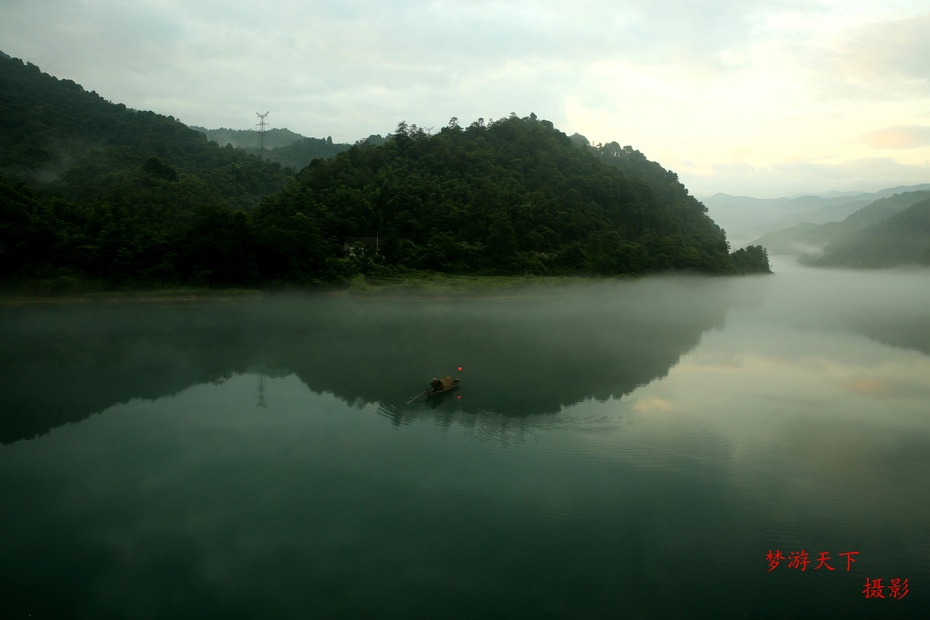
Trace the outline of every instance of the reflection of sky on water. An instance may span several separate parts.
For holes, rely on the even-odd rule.
[[[930,357],[915,351],[887,346],[845,329],[825,331],[781,325],[756,311],[740,309],[729,313],[726,329],[707,332],[698,348],[684,355],[665,377],[607,404],[625,422],[586,447],[600,452],[616,441],[615,453],[634,462],[700,468],[702,460],[726,467],[735,490],[765,506],[775,531],[788,540],[817,523],[853,528],[860,543],[879,535],[890,558],[914,557],[917,550],[930,551],[925,525],[930,519],[930,494],[925,483],[930,477]]]
[[[843,381],[859,375],[918,386],[927,358],[855,337],[836,336],[835,351],[860,351],[861,358],[826,359],[814,345],[797,365],[742,339],[746,352],[727,356],[729,333],[717,330],[661,378],[619,399],[588,399],[548,416],[511,416],[450,406],[410,408],[409,424],[395,425],[376,402],[349,404],[333,394],[312,392],[296,375],[264,378],[264,407],[258,407],[259,375],[243,374],[154,400],[132,400],[33,440],[3,447],[0,489],[32,488],[37,496],[17,495],[19,509],[34,514],[63,567],[83,566],[81,597],[94,610],[134,610],[141,599],[156,609],[252,614],[265,610],[300,615],[310,600],[347,601],[351,592],[366,591],[385,598],[395,588],[412,589],[399,600],[447,601],[452,578],[465,579],[490,597],[487,604],[499,609],[515,599],[527,609],[545,600],[584,607],[588,600],[565,585],[588,583],[614,593],[644,617],[674,616],[697,601],[723,618],[736,610],[771,608],[791,597],[814,611],[858,609],[854,582],[866,573],[838,576],[827,585],[810,575],[764,574],[761,556],[771,547],[833,552],[860,550],[862,564],[874,577],[906,576],[916,583],[928,571],[920,565],[921,531],[929,515],[923,483],[927,473],[926,435],[914,434],[915,396],[860,394]],[[708,591],[723,579],[743,594],[709,598]],[[881,422],[870,418],[877,397],[891,411]],[[163,587],[177,592],[176,601],[154,601]],[[772,400],[780,387],[793,384],[801,391]],[[74,577],[52,573],[51,583],[71,583]],[[10,557],[25,557],[28,550],[14,543]],[[22,574],[35,576],[42,568],[26,564]],[[461,609],[487,612],[473,600]],[[37,540],[27,529],[21,539]]]

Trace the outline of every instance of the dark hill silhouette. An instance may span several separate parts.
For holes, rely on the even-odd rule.
[[[381,275],[401,267],[464,273],[559,273],[638,274],[671,270],[723,273],[768,271],[767,256],[759,249],[730,258],[725,234],[706,214],[706,209],[683,188],[676,176],[629,147],[578,145],[548,122],[535,117],[519,118],[512,116],[492,123],[476,122],[464,129],[454,120],[435,135],[403,122],[385,145],[357,145],[327,161],[318,160],[300,172],[295,183],[263,204],[255,216],[259,229],[300,246],[299,256],[282,244],[270,264],[287,267],[275,276],[292,280],[327,268],[331,273]],[[347,252],[344,244],[349,240],[371,240]]]
[[[0,129],[0,173],[13,182],[24,181],[44,192],[72,200],[142,204],[163,203],[169,198],[177,202],[166,207],[189,208],[209,202],[232,208],[252,209],[265,196],[283,187],[289,177],[277,165],[259,160],[240,151],[221,148],[173,118],[108,102],[95,92],[88,92],[72,81],[59,79],[43,73],[34,65],[8,58],[0,60],[0,89],[5,119]]]
[[[231,147],[222,148],[173,118],[112,103],[69,80],[61,80],[41,72],[38,67],[7,57],[0,59],[0,99],[5,119],[0,128],[0,192],[5,198],[0,209],[0,278],[39,282],[40,290],[70,288],[90,279],[115,284],[197,282],[210,284],[254,279],[255,268],[248,262],[252,248],[235,246],[250,239],[245,212],[256,208],[263,198],[281,189],[291,176],[278,164],[264,161]]]
[[[571,139],[535,115],[461,127],[455,120],[435,135],[404,123],[386,140],[376,135],[326,160],[316,159],[288,186],[288,170],[228,145],[222,148],[173,118],[112,103],[70,81],[57,79],[20,60],[0,58],[0,94],[5,112],[0,131],[0,225],[0,278],[44,290],[80,287],[94,281],[122,286],[191,284],[217,286],[343,282],[358,275],[402,277],[415,270],[478,274],[644,274],[670,270],[722,274],[770,271],[762,248],[748,248],[729,255],[725,235],[673,174],[633,149],[613,143],[596,147]],[[339,150],[343,146],[309,139],[287,145],[295,158],[308,157],[307,149]]]

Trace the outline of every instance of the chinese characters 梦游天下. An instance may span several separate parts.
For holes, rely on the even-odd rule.
[[[808,553],[804,550],[799,551],[793,551],[788,553],[788,567],[798,569],[804,572],[810,563]],[[775,569],[780,563],[786,559],[780,550],[776,549],[775,552],[769,551],[766,555],[766,559],[769,563],[769,572]],[[828,552],[820,552],[820,556],[814,570],[825,568],[831,572],[836,569],[828,563],[831,559]],[[848,551],[837,555],[846,557],[846,569],[848,573],[851,569],[851,565],[856,561],[853,556],[858,555],[859,551]]]
[[[882,579],[871,579],[867,578],[862,593],[866,598],[889,598],[900,599],[905,597],[909,592],[908,585],[908,579],[894,578],[890,579],[890,584],[882,585]],[[788,552],[787,559],[778,548],[774,552],[769,550],[765,557],[769,565],[768,573],[776,569],[782,562],[787,560],[787,567],[805,572],[811,561],[806,550]],[[837,570],[828,563],[832,560],[828,552],[820,552],[813,570],[825,568],[829,571]],[[850,572],[852,564],[856,562],[855,556],[859,555],[859,551],[850,551],[837,554],[846,558],[846,572]],[[887,590],[887,597],[883,594]]]

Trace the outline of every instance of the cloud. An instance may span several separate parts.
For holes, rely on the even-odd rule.
[[[658,397],[639,398],[632,406],[632,409],[637,412],[652,411],[662,411],[666,412],[674,410],[674,404],[668,399]]]
[[[885,379],[874,377],[866,377],[860,376],[851,378],[845,382],[846,387],[852,392],[859,395],[866,396],[882,397],[887,395],[892,389],[891,383]]]
[[[837,161],[835,157],[797,158],[760,166],[745,164],[714,164],[709,170],[691,171],[685,170],[677,171],[685,184],[696,195],[708,195],[720,191],[735,195],[744,195],[769,198],[794,196],[806,193],[827,193],[833,191],[876,191],[901,185],[915,185],[927,183],[930,178],[930,163],[919,165],[905,164],[891,157],[875,158],[861,158]]]
[[[886,128],[870,132],[863,136],[864,142],[870,147],[876,149],[910,149],[930,146],[930,126],[915,125]]]
[[[50,74],[75,81],[115,102],[174,116],[186,123],[214,127],[250,128],[256,111],[270,109],[273,126],[347,142],[393,130],[401,120],[427,127],[444,125],[453,115],[468,123],[476,119],[535,113],[568,133],[579,132],[595,141],[627,143],[680,174],[689,189],[747,193],[848,189],[861,178],[845,178],[818,157],[839,152],[827,161],[867,157],[877,149],[907,149],[908,165],[875,159],[870,175],[901,173],[890,185],[928,179],[921,146],[927,146],[926,98],[930,81],[930,15],[919,1],[887,6],[794,0],[710,0],[682,3],[677,0],[583,0],[569,5],[561,0],[407,0],[395,3],[372,0],[272,0],[260,5],[242,0],[149,0],[129,3],[116,0],[6,0],[0,4],[0,38],[4,51],[34,63]],[[785,165],[792,153],[802,153],[811,166]]]
[[[836,65],[845,81],[856,88],[874,95],[883,94],[889,98],[900,97],[903,93],[916,91],[926,93],[930,88],[930,39],[927,35],[930,30],[930,12],[902,19],[865,24],[850,31],[839,40],[834,52]]]

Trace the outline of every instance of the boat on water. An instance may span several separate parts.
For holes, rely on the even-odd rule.
[[[462,379],[459,377],[454,379],[450,376],[440,379],[433,379],[429,387],[425,393],[428,398],[441,395],[457,389]]]
[[[462,380],[461,374],[462,368],[460,365],[458,368],[459,375],[456,379],[449,376],[439,379],[433,378],[428,388],[422,393],[410,399],[406,404],[410,404],[425,395],[428,398],[442,395],[452,391],[458,388]]]

